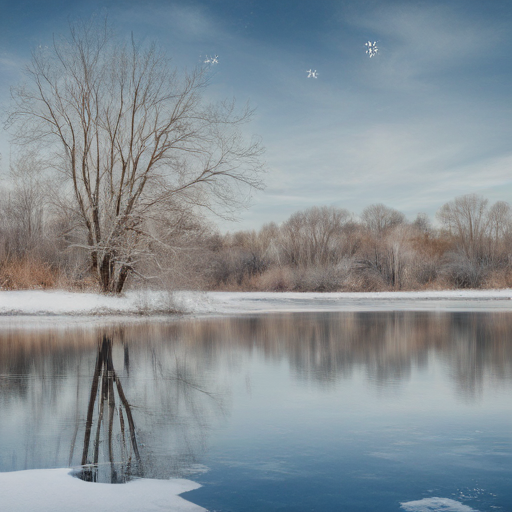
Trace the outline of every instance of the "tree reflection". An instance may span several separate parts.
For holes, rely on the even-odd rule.
[[[508,313],[463,313],[381,312],[368,313],[285,314],[126,324],[111,324],[101,327],[76,327],[37,329],[16,328],[0,329],[0,471],[46,467],[85,466],[84,479],[113,482],[142,475],[147,478],[164,478],[188,475],[208,448],[209,434],[225,413],[235,376],[245,373],[250,378],[250,363],[255,357],[270,362],[286,362],[294,379],[330,389],[356,372],[360,373],[379,390],[405,383],[420,369],[441,363],[454,389],[467,402],[481,401],[488,386],[509,385],[512,380],[512,315]]]
[[[114,368],[112,354],[112,339],[104,334],[99,346],[88,406],[81,463],[82,467],[81,478],[88,481],[99,481],[103,472],[103,478],[107,477],[110,483],[117,483],[124,482],[134,476],[143,476],[143,466],[138,446],[135,425],[130,405],[127,400],[121,383]],[[99,458],[100,444],[107,445],[108,458],[106,463],[100,464]],[[119,441],[120,447],[117,451],[114,446],[114,423],[116,414],[119,422],[119,433],[116,437]],[[95,431],[94,442],[91,451],[91,434]],[[102,439],[102,430],[106,432],[107,439]],[[96,401],[99,401],[96,415],[94,414]],[[125,360],[127,356],[127,347],[125,347]]]

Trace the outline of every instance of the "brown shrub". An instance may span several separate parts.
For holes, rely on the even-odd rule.
[[[59,280],[59,273],[48,264],[32,258],[25,258],[21,259],[13,259],[5,261],[0,265],[0,289],[12,290],[27,289],[54,288]]]
[[[294,287],[294,278],[293,271],[287,267],[272,267],[253,280],[253,284],[256,289],[262,291],[291,291]]]
[[[371,269],[365,269],[351,273],[344,286],[344,291],[353,292],[373,292],[388,291],[389,289],[384,280],[381,274]]]
[[[77,276],[69,276],[61,269],[48,263],[34,257],[26,257],[22,258],[14,258],[6,260],[0,263],[0,290],[47,289],[57,288],[87,290],[95,290],[98,288],[97,281],[90,275],[75,277]]]
[[[486,289],[493,289],[512,288],[512,269],[508,268],[490,271],[487,275],[482,287]]]

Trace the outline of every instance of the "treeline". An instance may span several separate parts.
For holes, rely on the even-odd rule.
[[[214,289],[286,291],[368,291],[467,288],[495,288],[512,286],[512,211],[509,204],[501,201],[491,205],[485,198],[477,195],[464,195],[446,204],[437,212],[438,228],[434,227],[426,214],[420,214],[410,223],[401,212],[380,204],[369,205],[358,219],[346,210],[331,207],[313,208],[295,213],[281,225],[269,224],[257,232],[242,231],[220,237],[212,263],[210,288]]]
[[[372,291],[466,288],[495,288],[512,286],[512,210],[509,204],[501,201],[492,204],[479,195],[464,195],[446,204],[436,214],[436,228],[425,214],[420,214],[411,222],[400,212],[381,204],[369,205],[358,218],[346,210],[332,207],[314,207],[295,213],[281,225],[267,224],[258,231],[240,231],[223,235],[189,209],[176,208],[174,212],[165,212],[168,224],[164,238],[155,230],[153,243],[149,243],[140,259],[133,263],[134,270],[127,287],[147,286],[180,289],[255,291]],[[0,192],[0,289],[59,288],[100,290],[100,286],[91,266],[89,254],[72,215],[68,214],[62,199],[51,193],[51,185],[38,181],[37,176],[28,169],[18,168],[14,186]],[[149,220],[146,231],[152,232]]]

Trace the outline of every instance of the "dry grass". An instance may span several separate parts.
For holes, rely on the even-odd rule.
[[[0,267],[0,288],[6,290],[33,289],[40,289],[55,288],[59,279],[59,274],[46,263],[30,258],[7,260],[2,263]]]
[[[257,275],[244,275],[241,280],[232,276],[225,282],[209,288],[220,291],[269,291],[273,292],[294,291],[342,291],[353,292],[386,291],[391,290],[377,272],[356,272],[347,268],[333,267],[291,268],[287,266],[274,266]],[[0,262],[0,290],[55,289],[70,289],[84,291],[99,291],[97,280],[89,274],[64,270],[34,257],[27,257],[19,259],[11,259]],[[505,268],[488,271],[478,286],[482,289],[512,288],[512,269]],[[428,282],[420,282],[416,280],[409,280],[401,290],[440,290],[453,289],[457,286],[442,273]]]
[[[95,280],[90,277],[78,279],[74,279],[58,268],[31,256],[19,259],[10,259],[0,262],[0,290],[54,289],[54,288],[67,289],[92,290],[98,288]]]
[[[482,288],[487,289],[497,289],[512,288],[512,269],[501,269],[489,272],[483,284]]]

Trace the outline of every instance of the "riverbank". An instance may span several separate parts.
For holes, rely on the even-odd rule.
[[[31,290],[21,291],[0,291],[0,316],[86,316],[90,317],[113,316],[166,316],[180,314],[205,315],[250,314],[279,312],[413,310],[497,310],[512,311],[512,289],[493,290],[466,290],[356,293],[232,292],[188,292],[134,291],[118,296],[76,292]]]

